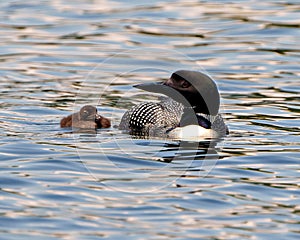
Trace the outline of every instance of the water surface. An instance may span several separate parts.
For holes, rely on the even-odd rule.
[[[100,1],[17,1],[9,0],[0,3],[0,77],[0,107],[0,156],[1,160],[0,195],[0,231],[3,239],[96,239],[100,238],[121,239],[300,239],[299,137],[300,133],[299,70],[300,7],[298,1],[184,1]],[[216,81],[222,95],[222,111],[231,132],[225,140],[207,148],[206,143],[181,149],[182,143],[165,139],[135,139],[112,128],[100,130],[96,134],[73,132],[69,129],[60,129],[59,122],[62,117],[76,111],[84,104],[95,104],[103,115],[110,117],[114,126],[118,124],[123,113],[131,106],[143,101],[156,101],[155,97],[131,87],[137,83],[166,79],[174,71],[182,68],[207,71]]]

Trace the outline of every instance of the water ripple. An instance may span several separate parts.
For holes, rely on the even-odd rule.
[[[0,3],[0,62],[0,91],[0,154],[2,175],[0,179],[0,230],[2,238],[13,239],[127,238],[132,239],[223,239],[234,238],[243,239],[262,238],[299,239],[299,171],[300,143],[299,106],[299,39],[300,35],[299,4],[296,0],[286,2],[270,1],[204,1],[133,1],[126,3],[119,1],[75,1],[71,4],[65,1],[22,1],[8,0]],[[114,126],[118,124],[122,115],[130,106],[145,101],[155,101],[157,96],[147,95],[131,87],[137,83],[167,79],[171,72],[180,68],[204,69],[216,80],[222,95],[222,110],[231,134],[222,141],[211,145],[206,142],[180,149],[182,143],[163,139],[134,139],[113,127],[92,133],[74,132],[70,129],[60,129],[59,120],[85,104],[94,104],[102,114],[111,118]]]

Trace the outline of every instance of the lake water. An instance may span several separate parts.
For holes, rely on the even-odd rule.
[[[114,1],[96,0],[78,1],[46,0],[32,1],[9,0],[0,2],[0,77],[0,107],[0,169],[0,225],[1,239],[271,239],[300,239],[300,125],[299,121],[300,113],[300,47],[300,8],[298,0],[280,1],[237,0],[229,1]],[[95,104],[103,115],[112,119],[113,125],[118,125],[122,115],[129,107],[143,101],[155,101],[156,97],[131,87],[138,83],[166,79],[174,71],[179,69],[205,70],[214,78],[222,95],[222,111],[230,130],[230,135],[214,147],[210,142],[190,143],[178,142],[167,139],[134,139],[113,128],[100,130],[96,133],[74,132],[59,127],[60,119],[87,104]]]

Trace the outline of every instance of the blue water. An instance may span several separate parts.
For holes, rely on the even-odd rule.
[[[172,1],[132,1],[128,2],[99,0],[79,1],[30,1],[8,0],[0,3],[0,105],[1,109],[0,118],[0,225],[1,239],[225,239],[300,239],[300,172],[299,75],[300,57],[299,40],[300,36],[299,5],[298,1]],[[96,133],[74,132],[59,127],[60,119],[87,104],[95,104],[103,115],[112,119],[112,125],[118,125],[123,114],[129,107],[143,101],[155,101],[157,97],[133,88],[134,84],[165,79],[176,69],[204,70],[216,80],[222,96],[222,112],[231,132],[227,138],[216,144],[205,142],[187,144],[166,139],[135,139],[113,128],[100,130]]]

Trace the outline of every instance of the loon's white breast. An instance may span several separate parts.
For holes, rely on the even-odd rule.
[[[186,140],[194,140],[205,139],[216,138],[220,137],[220,133],[219,135],[215,130],[211,129],[207,129],[201,126],[197,125],[187,125],[189,126],[179,127],[178,127],[172,130],[168,133],[168,137],[173,138],[171,139]]]

